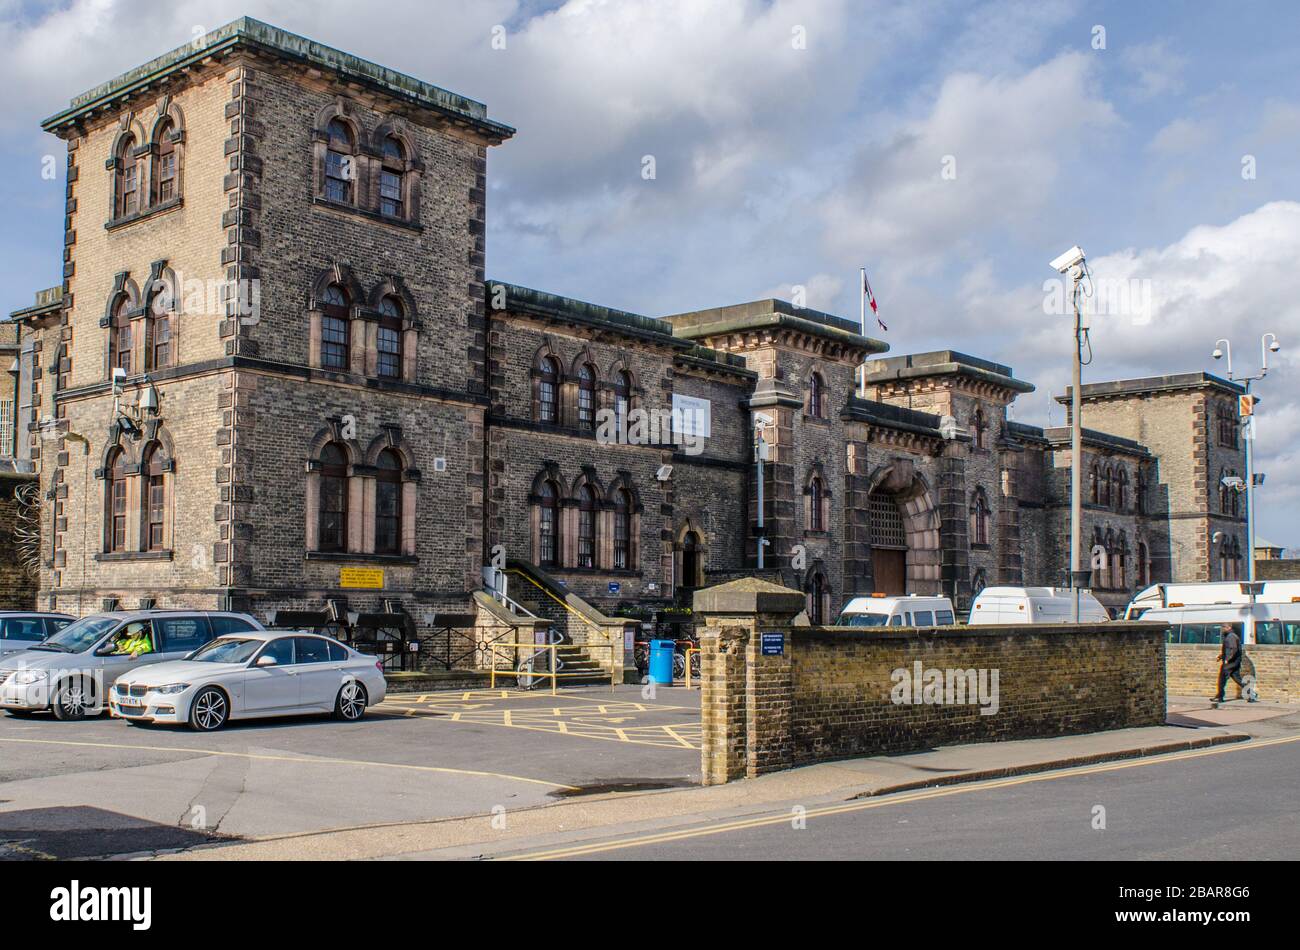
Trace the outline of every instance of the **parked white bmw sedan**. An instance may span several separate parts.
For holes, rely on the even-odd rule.
[[[133,722],[186,723],[198,731],[220,729],[228,720],[331,712],[343,721],[361,720],[368,705],[383,701],[386,689],[380,661],[358,652],[329,637],[295,631],[252,631],[217,638],[181,660],[160,663],[123,674],[116,680],[110,693],[110,715]]]

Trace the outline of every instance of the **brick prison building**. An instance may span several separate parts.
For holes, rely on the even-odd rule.
[[[811,618],[831,620],[848,597],[876,591],[948,594],[962,608],[984,584],[1062,584],[1068,552],[1069,432],[1009,422],[1006,408],[1031,387],[1007,366],[946,350],[892,358],[854,322],[775,299],[651,318],[524,288],[485,274],[486,152],[514,135],[479,103],[251,19],[240,19],[83,94],[42,126],[68,144],[63,282],[16,313],[12,464],[40,479],[43,530],[38,605],[83,613],[113,604],[308,611],[405,612],[423,636],[441,614],[472,612],[487,565],[505,566],[599,614],[642,617],[681,606],[692,589],[757,571],[761,537],[765,574],[806,592]],[[1245,507],[1219,481],[1244,471],[1234,384],[1200,373],[1085,386],[1085,539],[1111,555],[1092,584],[1111,605],[1158,579],[1215,579],[1243,574]],[[764,420],[763,529],[758,528],[755,420]]]

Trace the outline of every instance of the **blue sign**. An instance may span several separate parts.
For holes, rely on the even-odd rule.
[[[620,582],[608,582],[608,592],[611,594],[616,594],[620,592],[621,586]]]
[[[780,632],[763,632],[761,635],[761,655],[766,656],[784,656],[784,634]]]

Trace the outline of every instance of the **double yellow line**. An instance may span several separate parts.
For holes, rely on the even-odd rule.
[[[808,809],[798,815],[788,811],[704,826],[560,848],[505,856],[502,860],[552,860],[582,856],[622,849],[655,845],[787,823],[798,817],[813,818],[830,816],[969,793],[1186,760],[1231,752],[1263,748],[1300,741],[1300,735],[1221,745],[1209,748],[1048,772],[990,781],[956,785]]]

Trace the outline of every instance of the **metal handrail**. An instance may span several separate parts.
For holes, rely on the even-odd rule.
[[[691,682],[691,655],[701,653],[700,648],[692,647],[684,651],[686,663],[685,664],[685,688],[689,690],[693,688]],[[701,680],[702,678],[702,668],[701,670]]]
[[[560,643],[542,644],[525,641],[505,642],[493,641],[490,645],[491,658],[490,677],[490,688],[495,688],[495,679],[497,675],[519,677],[523,675],[549,678],[551,682],[551,694],[556,696],[558,679],[564,677],[577,677],[590,676],[584,671],[565,673],[558,669],[556,651],[561,648],[573,648],[573,644]],[[495,664],[498,657],[497,647],[522,647],[535,648],[535,653],[520,663],[529,663],[544,652],[550,651],[550,670],[543,672],[519,669],[498,669]],[[586,644],[581,649],[615,649],[611,644]],[[613,657],[611,656],[610,686],[612,692],[616,685],[616,679],[613,669]]]

